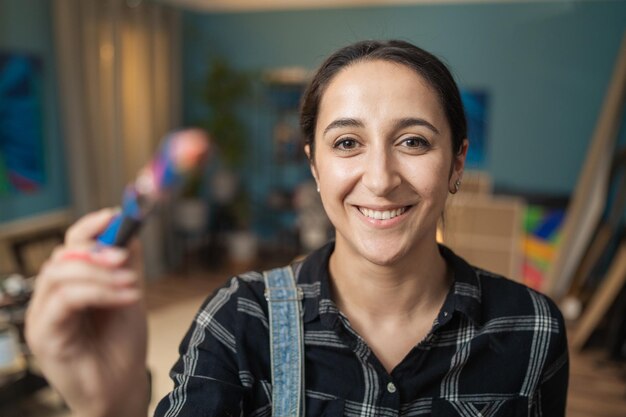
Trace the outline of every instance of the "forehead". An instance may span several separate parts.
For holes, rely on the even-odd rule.
[[[321,97],[318,118],[318,128],[323,124],[340,117],[349,117],[381,121],[387,119],[394,119],[409,117],[421,117],[430,121],[443,131],[448,129],[443,109],[438,96],[435,91],[427,81],[413,69],[406,65],[398,63],[380,60],[372,60],[353,63],[339,71],[330,81]]]

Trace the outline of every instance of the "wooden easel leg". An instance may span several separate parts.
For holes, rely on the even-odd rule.
[[[574,276],[569,292],[570,295],[575,297],[584,302],[589,298],[584,293],[584,287],[594,267],[605,252],[607,247],[615,235],[619,233],[619,225],[626,207],[626,148],[624,148],[614,160],[613,166],[611,170],[611,177],[609,189],[614,188],[616,191],[612,202],[608,210],[608,218],[603,221],[599,226],[593,239],[586,251]]]
[[[608,271],[606,276],[595,293],[579,321],[579,325],[574,334],[570,344],[573,349],[580,351],[602,318],[609,309],[622,288],[626,282],[626,239],[620,245]]]

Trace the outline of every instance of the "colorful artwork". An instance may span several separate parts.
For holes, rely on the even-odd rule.
[[[467,167],[472,168],[483,168],[485,163],[487,142],[488,110],[489,99],[488,94],[484,91],[463,89],[461,92],[461,97],[464,105],[468,127],[468,133],[470,144],[466,160]]]
[[[534,206],[530,205],[526,210],[524,223],[525,227],[524,248],[523,279],[524,283],[534,289],[540,289],[551,262],[553,261],[559,241],[561,228],[565,214],[565,210],[560,209],[554,210],[549,210],[539,206]]]
[[[41,60],[31,55],[0,53],[0,197],[15,193],[34,192],[41,188],[45,181],[44,152],[42,128],[42,87]]]

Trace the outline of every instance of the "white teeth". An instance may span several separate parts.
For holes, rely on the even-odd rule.
[[[359,208],[360,212],[367,217],[374,219],[381,220],[387,220],[398,216],[402,214],[406,211],[406,208],[401,208],[392,210],[380,211],[373,210],[365,208]]]

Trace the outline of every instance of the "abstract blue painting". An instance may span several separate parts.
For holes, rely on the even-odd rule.
[[[477,90],[461,89],[461,96],[465,109],[468,126],[468,135],[470,144],[466,161],[467,167],[477,169],[485,168],[487,144],[489,94],[485,91]]]
[[[41,59],[32,55],[16,53],[6,53],[0,52],[0,196],[17,193],[28,193],[35,192],[41,188],[45,181],[45,159],[42,120],[43,95],[42,88],[42,68]]]

